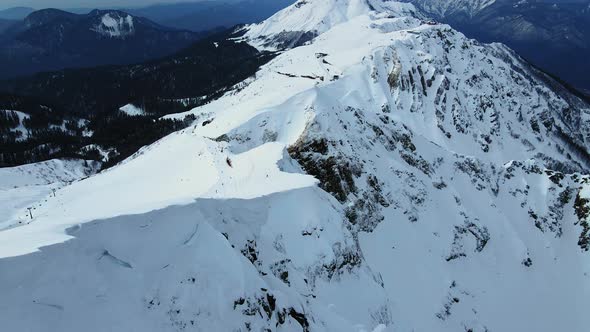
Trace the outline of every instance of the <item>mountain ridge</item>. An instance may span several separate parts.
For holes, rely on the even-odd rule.
[[[194,31],[203,31],[220,28],[220,27],[229,28],[239,24],[245,24],[256,23],[269,17],[276,12],[295,2],[294,0],[243,0],[228,2],[205,1],[199,2],[155,5],[142,8],[127,10],[131,13],[148,18],[163,25]]]
[[[18,20],[22,19],[34,11],[34,9],[29,7],[11,7],[13,8],[9,8],[2,10],[0,10],[0,18],[4,19],[13,20]]]
[[[0,57],[3,61],[0,65],[2,79],[33,74],[39,72],[69,68],[116,64],[126,64],[145,61],[168,55],[185,47],[205,36],[207,33],[197,33],[164,27],[146,19],[115,10],[94,10],[87,14],[75,14],[56,9],[46,9],[31,13],[25,19],[10,26],[0,34]]]
[[[432,16],[441,21],[449,24],[471,37],[484,42],[502,42],[514,49],[539,67],[558,76],[580,89],[589,90],[590,84],[585,74],[589,69],[585,60],[589,52],[590,41],[588,37],[590,29],[590,16],[587,15],[590,2],[585,0],[552,2],[548,1],[517,1],[509,0],[495,1],[475,12],[471,12],[459,3],[447,2],[440,2],[433,0],[409,1],[416,4],[428,15]],[[445,4],[449,6],[449,12],[445,12],[439,9]],[[573,67],[579,69],[574,71],[569,69]],[[478,2],[473,0],[472,5]],[[543,52],[537,51],[543,48]]]
[[[0,232],[0,254],[0,267],[12,273],[0,276],[0,286],[10,300],[0,299],[0,308],[7,309],[9,327],[26,325],[32,329],[60,326],[62,330],[99,329],[106,325],[150,331],[210,330],[359,331],[457,331],[582,330],[590,322],[583,309],[589,306],[588,281],[590,165],[588,155],[590,105],[501,44],[481,44],[446,26],[423,18],[406,3],[371,0],[301,0],[261,24],[242,27],[240,40],[262,49],[281,49],[280,54],[221,97],[182,114],[164,116],[169,119],[194,115],[192,126],[161,139],[113,168],[64,188],[35,211],[40,215],[23,226]],[[55,312],[67,312],[71,320],[50,319]],[[80,278],[72,281],[73,261]],[[33,269],[44,271],[44,277],[29,272]]]

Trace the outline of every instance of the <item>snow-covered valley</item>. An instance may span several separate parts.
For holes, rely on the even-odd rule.
[[[589,105],[502,45],[481,45],[446,26],[434,23],[409,4],[376,0],[301,0],[261,24],[245,27],[235,39],[261,48],[280,50],[281,54],[221,98],[175,117],[196,116],[194,125],[150,145],[113,168],[57,189],[54,197],[36,208],[32,222],[0,231],[0,320],[8,331],[586,331],[590,318],[584,311],[590,306],[590,204]],[[0,224],[15,225],[14,215],[28,215],[23,203],[5,208]],[[41,198],[31,195],[25,205]]]

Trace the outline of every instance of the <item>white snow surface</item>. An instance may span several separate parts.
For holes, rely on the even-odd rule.
[[[144,115],[145,113],[145,111],[139,107],[136,106],[132,104],[128,104],[126,105],[121,107],[119,110],[125,114],[129,115],[130,116],[137,116]]]
[[[100,22],[90,29],[104,36],[112,38],[124,38],[131,35],[135,34],[135,30],[134,19],[131,15],[122,15],[118,13],[105,13],[101,18]]]
[[[30,219],[28,208],[32,208],[33,216],[39,207],[45,204],[52,191],[88,176],[96,172],[99,166],[97,163],[89,161],[67,160],[51,160],[43,162],[8,168],[0,168],[0,230],[28,223]]]
[[[315,35],[320,34],[341,23],[362,15],[374,14],[404,16],[416,15],[416,11],[413,5],[392,1],[368,0],[299,0],[293,5],[279,12],[263,22],[249,26],[245,35],[251,44],[261,49],[274,49],[273,38],[283,39],[285,34],[291,32],[297,33],[308,32]],[[372,10],[378,8],[378,13]]]
[[[193,126],[162,139],[113,168],[57,190],[56,197],[40,206],[32,223],[0,231],[0,317],[7,330],[119,331],[262,331],[585,331],[590,324],[589,236],[590,198],[588,146],[590,110],[587,105],[533,69],[503,45],[481,45],[444,25],[433,25],[414,15],[413,6],[390,1],[302,0],[259,25],[249,26],[244,38],[259,48],[273,48],[267,41],[287,40],[295,35],[284,32],[312,32],[316,36],[301,47],[286,49],[251,78],[217,100],[171,119],[193,114],[198,118]]]
[[[92,151],[90,150],[94,150],[98,151],[98,152],[101,157],[100,161],[105,162],[109,161],[109,156],[111,153],[118,154],[116,150],[117,149],[112,148],[106,149],[96,144],[90,144],[80,148],[81,152],[86,153]]]

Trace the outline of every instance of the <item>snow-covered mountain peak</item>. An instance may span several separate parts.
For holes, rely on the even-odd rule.
[[[262,48],[288,48],[305,44],[320,34],[341,23],[346,22],[359,16],[369,14],[393,17],[417,16],[416,9],[411,4],[392,1],[374,0],[300,0],[261,23],[249,26],[246,35],[251,42]]]
[[[187,112],[197,119],[190,128],[168,136],[107,171],[65,187],[38,205],[34,218],[25,225],[0,232],[0,256],[17,256],[40,250],[35,254],[0,261],[2,293],[0,304],[8,328],[41,327],[36,330],[103,330],[115,325],[122,330],[168,331],[197,330],[246,331],[272,330],[293,331],[583,331],[590,321],[583,308],[589,307],[590,193],[589,162],[590,106],[502,45],[481,45],[446,26],[404,14],[388,14],[376,6],[411,8],[391,1],[299,1],[276,17],[246,30],[246,39],[259,46],[264,35],[269,40],[288,32],[314,32],[304,47],[292,44],[250,78],[216,100]],[[67,311],[68,325],[56,318],[55,312]],[[46,271],[45,276],[30,272],[32,268]],[[80,281],[68,282],[82,270]]]

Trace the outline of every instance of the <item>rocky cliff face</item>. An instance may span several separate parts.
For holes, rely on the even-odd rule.
[[[537,66],[557,76],[581,90],[589,90],[590,80],[586,74],[590,69],[585,60],[590,52],[590,17],[587,12],[590,4],[587,0],[550,2],[546,1],[524,1],[508,0],[479,2],[475,1],[448,1],[440,2],[436,0],[407,0],[418,6],[425,14],[450,25],[469,36],[483,42],[503,42]]]
[[[498,2],[506,2],[505,0],[501,1],[493,0],[452,0],[448,1],[440,0],[413,0],[408,2],[412,2],[430,14],[439,18],[443,17],[454,16],[471,17],[476,15],[488,7]]]
[[[582,309],[588,307],[589,280],[588,125],[589,105],[503,46],[479,44],[447,26],[423,20],[411,5],[375,0],[302,0],[260,25],[246,27],[239,37],[260,48],[282,49],[281,54],[222,98],[190,111],[197,119],[193,127],[165,138],[112,169],[62,189],[39,209],[39,217],[27,225],[0,233],[0,253],[11,258],[0,259],[0,284],[6,297],[0,304],[10,326],[58,327],[62,330],[99,329],[106,326],[146,330],[422,331],[582,331],[589,323]]]

